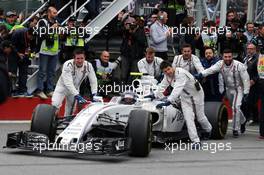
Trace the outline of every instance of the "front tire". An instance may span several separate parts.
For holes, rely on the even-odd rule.
[[[55,140],[57,124],[56,123],[56,117],[55,112],[56,114],[56,108],[50,105],[46,104],[40,104],[35,107],[35,108],[32,115],[31,126],[31,131],[47,135],[49,139],[49,140],[53,142]]]
[[[228,114],[226,106],[223,103],[219,102],[205,102],[205,114],[207,117],[212,126],[211,138],[214,139],[224,139],[225,136],[227,132],[228,124]]]
[[[141,110],[132,110],[129,116],[128,125],[128,136],[131,140],[130,155],[133,156],[140,157],[144,157],[148,156],[151,150],[152,145],[152,135],[151,137],[152,129],[152,124],[151,119],[152,121],[151,113],[147,111]]]

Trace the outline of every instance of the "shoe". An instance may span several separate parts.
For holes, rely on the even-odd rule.
[[[248,125],[251,126],[256,126],[260,123],[257,121],[253,121]]]
[[[201,148],[201,142],[196,142],[192,143],[192,150],[200,150]]]
[[[202,134],[201,139],[204,140],[209,140],[211,137],[211,132],[205,132],[203,133]]]
[[[48,99],[48,98],[44,92],[40,92],[35,95],[44,100]]]
[[[240,127],[241,134],[245,133],[246,129],[246,123],[245,121],[242,125],[241,123],[241,129]]]
[[[234,138],[238,138],[239,136],[239,135],[238,131],[234,130],[233,131],[233,136]]]
[[[20,98],[25,97],[25,93],[21,92],[14,92],[12,95],[13,98]]]
[[[259,136],[258,139],[260,140],[264,140],[264,136]]]
[[[48,92],[47,95],[48,97],[52,97],[54,92],[52,91]]]
[[[24,94],[26,98],[33,98],[33,94],[31,94],[27,92],[24,93]]]

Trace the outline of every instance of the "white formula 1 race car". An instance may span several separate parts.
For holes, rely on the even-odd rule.
[[[124,93],[124,95],[112,98],[110,102],[106,103],[100,102],[91,103],[80,111],[77,115],[64,117],[63,119],[56,117],[55,113],[56,109],[52,105],[42,104],[38,105],[33,112],[30,131],[12,133],[8,134],[6,147],[13,148],[32,149],[38,151],[42,150],[71,151],[82,153],[105,154],[113,155],[127,153],[132,156],[146,157],[150,154],[152,141],[162,143],[169,141],[188,138],[187,130],[181,109],[171,105],[160,109],[156,109],[156,105],[162,101],[144,98],[147,90],[143,88],[149,85],[153,86],[153,78],[146,76],[138,81],[135,93]],[[205,105],[205,112],[209,120],[213,127],[211,138],[218,139],[224,139],[227,130],[228,118],[227,110],[223,104],[219,102],[207,102]],[[199,134],[203,131],[197,125]]]

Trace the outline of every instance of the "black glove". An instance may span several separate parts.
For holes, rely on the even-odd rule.
[[[88,102],[80,95],[76,95],[75,98],[77,100],[79,104],[84,104]]]
[[[164,106],[168,106],[172,103],[170,101],[166,101],[166,102],[161,103],[157,105],[156,106],[157,109],[160,109]]]
[[[204,78],[203,74],[201,73],[196,74],[192,75],[198,80],[200,80]]]
[[[247,103],[249,94],[244,94],[242,101],[243,103]]]
[[[226,98],[226,90],[224,90],[221,94],[221,98]]]
[[[152,100],[156,99],[155,98],[155,96],[153,95],[146,95],[148,96],[144,96],[144,98],[150,98]]]

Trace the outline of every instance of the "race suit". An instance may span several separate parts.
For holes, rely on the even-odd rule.
[[[199,73],[203,71],[204,69],[201,63],[199,58],[197,56],[193,55],[192,54],[191,59],[185,60],[184,60],[182,55],[177,55],[179,56],[175,56],[172,64],[172,67],[177,68],[175,67],[180,67],[188,71],[193,75],[197,73]]]
[[[65,62],[62,69],[62,73],[57,83],[54,93],[52,97],[52,105],[56,107],[56,108],[60,108],[61,104],[66,96],[66,99],[65,116],[71,115],[71,113],[73,110],[74,101],[74,97],[79,94],[79,89],[82,82],[87,76],[89,79],[92,94],[96,94],[97,92],[97,79],[93,68],[90,62],[84,61],[83,66],[79,68],[74,64],[74,60],[72,59]]]
[[[233,130],[236,131],[240,132],[240,127],[246,120],[240,108],[241,108],[242,98],[243,100],[243,94],[247,94],[249,93],[250,85],[250,80],[245,66],[240,62],[234,59],[230,66],[225,65],[223,60],[219,60],[216,64],[209,68],[203,71],[202,74],[205,77],[211,74],[213,74],[219,72],[219,89],[220,93],[224,93],[225,89],[226,91],[226,96],[228,99],[232,107],[233,119]]]
[[[154,78],[159,78],[161,74],[160,65],[162,61],[163,63],[163,59],[162,59],[158,57],[154,57],[154,60],[150,63],[147,62],[146,58],[144,58],[138,61],[137,65],[138,65],[139,72],[144,73],[146,73],[150,75],[156,77]]]
[[[196,115],[198,121],[202,127],[206,132],[211,132],[212,127],[204,113],[204,94],[203,90],[200,85],[191,74],[187,71],[181,68],[176,68],[174,77],[172,78],[165,75],[162,81],[159,85],[157,90],[154,93],[156,98],[164,98],[163,92],[170,84],[173,88],[172,92],[168,99],[172,104],[180,97],[181,106],[182,110],[187,126],[189,136],[192,142],[200,142],[199,136],[198,136],[194,120]],[[200,86],[200,90],[196,89],[195,82]]]

